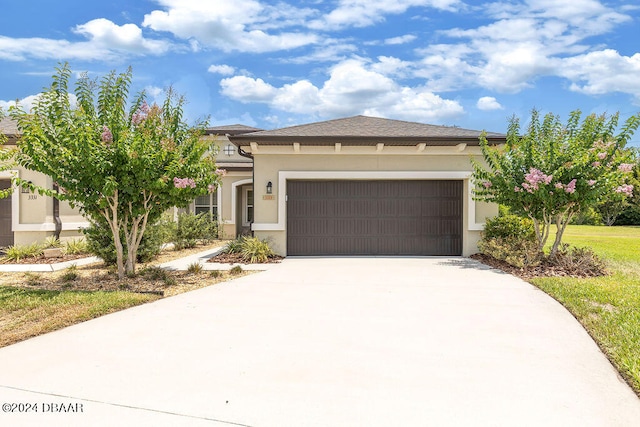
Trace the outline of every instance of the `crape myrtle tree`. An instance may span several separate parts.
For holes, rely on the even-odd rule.
[[[201,137],[206,123],[200,123],[193,127],[188,126],[183,119],[184,98],[177,96],[169,90],[162,105],[148,105],[144,91],[135,96],[128,109],[129,93],[132,77],[131,67],[124,73],[111,72],[98,81],[89,79],[86,75],[77,80],[74,91],[77,101],[73,106],[68,93],[71,71],[67,64],[57,68],[51,86],[41,94],[30,112],[14,109],[11,114],[18,122],[22,135],[18,143],[17,161],[24,167],[51,176],[59,191],[38,187],[17,178],[18,185],[28,185],[40,193],[68,201],[92,221],[107,221],[115,244],[117,269],[119,278],[135,273],[137,250],[147,226],[157,221],[163,212],[174,206],[185,207],[196,197],[214,191],[219,182],[211,144]]]
[[[610,200],[624,199],[632,196],[634,187],[624,181],[633,168],[631,153],[623,148],[640,123],[640,114],[628,119],[617,134],[619,115],[590,115],[581,120],[581,111],[572,112],[565,126],[555,114],[547,114],[541,119],[539,113],[534,109],[528,129],[522,135],[519,120],[514,117],[510,119],[505,146],[490,146],[483,135],[479,140],[486,167],[479,162],[473,160],[475,190],[474,199],[482,201],[493,202],[509,207],[512,213],[531,218],[534,224],[539,251],[543,251],[552,225],[556,225],[557,233],[550,252],[551,257],[556,254],[561,243],[564,230],[573,216],[582,210]]]

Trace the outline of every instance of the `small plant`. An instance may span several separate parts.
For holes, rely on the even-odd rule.
[[[262,263],[267,262],[269,258],[275,255],[274,253],[266,241],[253,237],[244,237],[242,243],[242,248],[241,252],[244,260],[253,263]]]
[[[65,242],[64,249],[65,254],[72,255],[85,254],[89,252],[88,247],[86,240],[82,239],[72,239]]]
[[[192,274],[198,274],[202,272],[203,268],[202,264],[198,262],[193,262],[187,267],[187,271]]]
[[[217,223],[209,218],[208,214],[201,214],[195,215],[191,213],[183,213],[178,216],[178,220],[175,226],[175,231],[174,242],[176,250],[195,247],[199,241],[205,242],[209,242],[216,239],[218,234]]]
[[[571,247],[567,244],[562,244],[557,253],[553,256],[549,257],[549,261],[554,265],[566,271],[570,271],[573,275],[581,277],[590,277],[606,275],[607,273],[606,263],[589,248],[577,247]]]
[[[176,281],[175,277],[171,276],[172,275],[167,275],[165,279],[163,281],[166,287],[167,286],[174,286],[176,285]]]
[[[5,252],[4,258],[9,261],[19,262],[21,259],[33,257],[37,257],[43,254],[43,248],[39,243],[34,243],[29,245],[14,245],[7,248]]]
[[[61,279],[65,282],[71,282],[76,280],[79,276],[77,270],[77,265],[73,264],[67,268],[61,277]]]
[[[27,285],[32,286],[41,286],[42,284],[42,279],[40,275],[32,272],[26,272],[24,275]]]
[[[238,275],[242,273],[243,271],[242,267],[240,265],[236,265],[229,270],[229,274],[234,275]]]
[[[210,276],[213,278],[218,278],[223,274],[218,270],[213,270],[210,272]]]
[[[244,239],[244,237],[239,237],[234,240],[228,242],[225,246],[222,251],[222,253],[229,254],[241,253]]]
[[[55,238],[57,237],[53,235],[47,237],[44,242],[44,249],[53,248],[58,248],[62,246],[62,244],[58,238]]]
[[[539,265],[543,258],[543,253],[539,250],[535,234],[533,223],[530,219],[510,214],[506,214],[487,220],[481,239],[478,243],[478,247],[481,252],[496,259],[504,261],[518,268],[524,268]]]

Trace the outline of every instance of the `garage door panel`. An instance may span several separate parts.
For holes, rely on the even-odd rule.
[[[460,255],[462,250],[462,181],[287,181],[287,251],[289,255]]]

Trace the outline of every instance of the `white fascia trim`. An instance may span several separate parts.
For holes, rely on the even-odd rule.
[[[443,179],[467,181],[468,230],[483,230],[484,224],[474,222],[476,207],[472,195],[470,179],[473,173],[469,171],[279,171],[278,178],[278,223],[255,223],[251,226],[253,231],[286,231],[286,197],[287,189],[286,184],[288,179],[342,180],[439,180]]]
[[[237,194],[237,187],[243,185],[249,184],[253,184],[253,179],[246,179],[244,180],[240,180],[232,183],[231,196],[231,218],[229,221],[225,221],[222,223],[227,224],[234,225],[236,220],[236,216]],[[218,209],[220,213],[221,211],[220,206]]]

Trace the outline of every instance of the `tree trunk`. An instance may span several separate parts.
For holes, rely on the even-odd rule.
[[[123,248],[120,236],[120,225],[118,215],[118,192],[116,189],[112,200],[109,200],[110,209],[105,212],[105,217],[110,227],[113,237],[114,244],[116,252],[116,261],[118,277],[121,280],[125,278],[125,270]]]
[[[575,215],[571,212],[566,212],[563,214],[557,214],[555,223],[557,230],[554,242],[551,249],[550,256],[551,257],[555,256],[557,253],[562,241],[563,234],[572,217]]]

